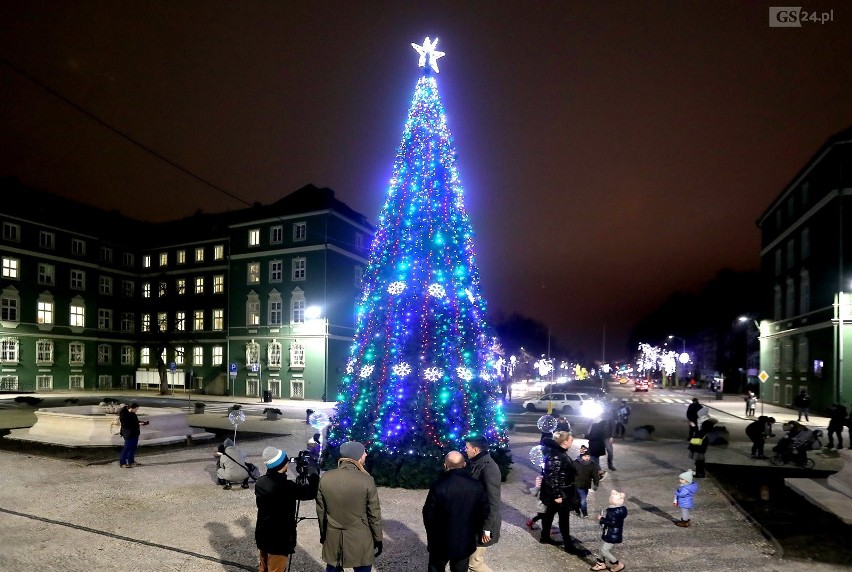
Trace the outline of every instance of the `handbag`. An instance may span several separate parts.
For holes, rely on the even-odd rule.
[[[260,476],[260,472],[259,468],[252,463],[248,462],[244,465],[223,451],[223,455],[227,457],[233,461],[238,465],[244,469],[248,474],[248,478],[255,482]]]
[[[704,438],[699,438],[695,437],[697,438],[691,438],[689,442],[691,444],[689,445],[697,446],[701,446]]]

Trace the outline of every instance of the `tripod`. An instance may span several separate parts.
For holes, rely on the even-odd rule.
[[[302,520],[318,520],[318,517],[302,516],[300,514],[300,510],[301,500],[297,500],[296,506],[295,517],[296,527]],[[287,572],[290,572],[292,564],[294,553],[288,560]]]

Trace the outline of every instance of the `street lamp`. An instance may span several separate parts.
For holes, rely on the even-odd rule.
[[[744,344],[745,346],[745,353],[744,357],[745,365],[743,372],[744,385],[742,389],[744,393],[748,383],[749,340],[749,336],[750,324],[753,324],[759,336],[760,334],[760,327],[759,323],[748,315],[743,315],[738,317],[738,324],[745,324],[746,328]],[[762,394],[762,383],[759,387],[758,396],[761,406],[761,416],[764,412],[763,405],[764,397]]]
[[[668,335],[667,338],[670,339],[679,339],[682,343],[682,351],[677,362],[675,373],[676,373],[675,385],[676,389],[678,385],[678,374],[680,367],[680,363],[685,363],[682,356],[686,354],[685,349],[685,339],[678,336]]]

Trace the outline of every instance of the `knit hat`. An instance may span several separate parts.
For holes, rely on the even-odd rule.
[[[224,447],[228,448],[226,447],[234,446],[234,443],[232,439],[230,438],[226,438],[223,443]]]
[[[356,441],[350,441],[340,445],[340,456],[343,458],[347,458],[358,461],[360,460],[365,451],[364,445]]]
[[[688,483],[692,483],[693,481],[693,471],[691,470],[687,470],[679,475],[679,479],[681,479],[687,482]]]
[[[262,453],[262,459],[268,469],[277,469],[289,462],[289,459],[285,451],[270,446],[265,448]]]

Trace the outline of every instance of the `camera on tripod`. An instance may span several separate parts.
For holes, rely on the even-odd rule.
[[[297,474],[297,482],[306,482],[310,476],[319,476],[320,470],[319,460],[316,456],[311,454],[308,450],[301,450],[295,458],[295,466]]]

